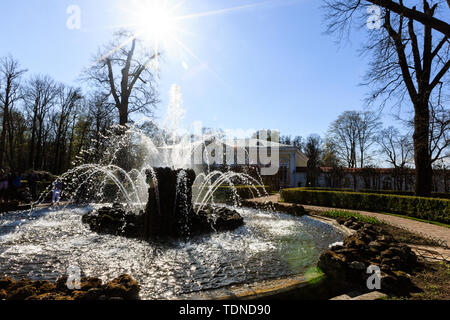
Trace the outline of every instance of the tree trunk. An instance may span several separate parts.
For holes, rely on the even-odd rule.
[[[121,126],[125,126],[128,122],[128,116],[126,112],[122,112],[121,110],[120,115],[120,124]]]
[[[10,167],[14,169],[15,170],[17,170],[17,167],[18,163],[15,158],[14,145],[14,137],[18,135],[14,133],[14,127],[12,121],[13,118],[11,113],[8,118],[8,139],[10,159]]]
[[[32,133],[30,142],[29,153],[29,168],[34,169],[34,159],[35,143],[37,127],[37,110],[35,106],[34,111],[32,129]]]
[[[35,169],[40,170],[42,165],[42,160],[41,156],[43,135],[43,120],[41,119],[39,119],[39,128],[37,138],[36,150],[34,163],[35,167]]]
[[[431,157],[429,149],[429,128],[430,118],[427,99],[420,99],[423,100],[415,105],[415,112],[414,125],[415,129],[413,138],[414,140],[415,163],[416,169],[416,195],[427,197],[431,196],[432,184],[432,173]]]
[[[123,101],[119,109],[120,123],[121,126],[125,126],[128,122],[128,103],[126,102],[128,98],[129,97],[125,97],[122,99],[127,99]]]
[[[2,130],[0,140],[0,166],[3,166],[5,149],[6,136],[7,128],[9,121],[8,122],[9,112],[9,104],[10,86],[10,82],[8,79],[8,81],[5,94],[5,101],[3,109],[3,113]]]
[[[2,128],[0,140],[0,166],[3,166],[5,149],[5,145],[6,135],[8,120],[7,121],[9,112],[7,104],[6,106],[5,104],[4,108],[2,126]]]

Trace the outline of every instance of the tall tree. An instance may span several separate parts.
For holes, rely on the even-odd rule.
[[[450,67],[450,51],[449,47],[450,25],[440,17],[448,12],[446,0],[417,0],[412,8],[408,7],[403,1],[375,0],[324,0],[329,33],[338,33],[341,39],[343,35],[349,34],[353,22],[358,19],[367,20],[367,9],[374,4],[380,6],[380,21],[384,21],[381,25],[381,29],[373,28],[369,29],[368,42],[363,48],[363,52],[372,54],[372,59],[365,83],[373,88],[368,101],[373,103],[381,97],[383,106],[394,97],[398,97],[398,104],[403,105],[405,95],[408,95],[414,111],[414,156],[417,175],[416,180],[416,194],[422,196],[430,196],[432,187],[432,156],[430,152],[430,100],[434,96],[440,94],[450,82],[448,78],[448,71]],[[442,86],[442,91],[435,90],[438,86]]]
[[[56,102],[60,86],[49,76],[39,76],[31,77],[25,88],[24,97],[26,110],[31,123],[31,134],[29,146],[29,152],[28,163],[30,168],[39,169],[42,162],[42,145],[44,140],[45,126],[44,122],[50,110]]]
[[[103,89],[105,93],[112,97],[112,100],[118,112],[120,125],[126,125],[129,121],[130,114],[137,112],[144,112],[149,116],[158,101],[156,90],[155,77],[152,70],[152,66],[156,61],[159,56],[158,52],[152,54],[144,47],[143,43],[136,38],[136,36],[127,31],[121,31],[116,33],[113,41],[102,50],[95,58],[93,65],[84,72],[83,79],[91,82]]]
[[[357,156],[358,136],[361,118],[359,113],[355,111],[346,111],[338,117],[338,119],[331,124],[328,134],[328,142],[332,141],[332,143],[336,148],[337,154],[346,164],[348,168],[357,168]]]
[[[450,157],[450,110],[448,106],[450,102],[447,98],[445,104],[442,100],[446,98],[439,95],[438,99],[436,103],[430,102],[430,137],[429,141],[430,145],[429,152],[431,156],[431,161],[432,165],[439,161],[447,161]]]
[[[0,59],[0,104],[2,112],[2,128],[0,136],[0,166],[2,166],[4,162],[6,139],[10,124],[10,117],[14,104],[21,98],[20,83],[20,79],[26,71],[25,69],[21,69],[19,62],[12,57],[8,56]]]
[[[395,168],[405,168],[408,163],[412,160],[413,148],[411,140],[407,135],[401,135],[398,129],[391,126],[387,128],[382,130],[381,131],[377,139],[377,142],[380,147],[380,152],[386,156],[386,161],[391,164]]]
[[[316,187],[318,183],[318,178],[320,174],[321,159],[322,151],[323,153],[322,146],[322,140],[320,136],[313,134],[308,137],[305,146],[305,154],[308,158],[307,169],[307,179],[306,184],[310,187]]]
[[[377,142],[380,147],[380,152],[386,156],[386,161],[392,165],[394,169],[393,172],[393,176],[395,184],[395,189],[400,191],[404,190],[404,186],[408,185],[408,180],[412,180],[408,171],[408,165],[411,161],[413,153],[413,147],[411,137],[407,135],[401,135],[398,129],[391,126],[381,131],[377,139]]]
[[[82,99],[81,90],[61,85],[58,91],[58,108],[53,116],[55,140],[54,143],[54,160],[53,160],[55,172],[62,173],[63,165],[66,159],[66,144],[72,120],[74,122],[73,116],[76,115],[76,104]]]
[[[364,168],[368,159],[369,154],[369,150],[376,140],[376,134],[380,125],[379,117],[376,113],[369,111],[364,112],[360,113],[360,118],[357,130],[358,136],[359,156],[360,168]]]
[[[336,150],[338,149],[336,144],[334,143],[336,142],[331,139],[326,139],[324,146],[324,149],[322,155],[322,164],[326,167],[338,168],[342,166],[342,162],[340,158],[337,155],[338,151]]]

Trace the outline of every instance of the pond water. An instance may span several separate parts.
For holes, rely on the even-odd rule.
[[[78,266],[82,271],[82,275],[98,277],[106,281],[110,280],[124,273],[131,274],[141,285],[141,299],[170,299],[180,295],[210,289],[216,289],[234,284],[241,284],[305,273],[309,269],[315,266],[321,252],[332,244],[343,240],[343,234],[331,226],[308,217],[294,217],[289,215],[249,209],[237,209],[245,221],[245,225],[233,231],[164,244],[159,244],[113,236],[96,234],[80,221],[82,216],[94,208],[90,207],[70,207],[59,210],[44,209],[30,212],[0,214],[0,276],[9,275],[16,279],[26,278],[53,280],[66,273],[68,266]]]

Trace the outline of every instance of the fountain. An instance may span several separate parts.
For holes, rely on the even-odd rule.
[[[149,190],[149,199],[145,211],[141,211],[138,215],[126,211],[125,207],[120,204],[116,204],[111,207],[103,207],[83,216],[83,222],[89,225],[91,230],[102,233],[125,236],[135,238],[149,239],[180,238],[215,232],[232,230],[243,225],[244,221],[237,211],[223,207],[203,206],[197,212],[192,203],[192,187],[196,176],[194,170],[175,170],[168,168],[157,168],[147,173],[151,182]]]
[[[83,150],[70,170],[59,177],[64,186],[62,196],[67,204],[60,208],[35,208],[31,210],[0,215],[0,277],[7,275],[16,278],[28,277],[37,280],[55,280],[66,273],[69,266],[77,265],[84,276],[99,277],[105,283],[127,273],[140,283],[142,299],[169,299],[211,290],[281,278],[314,273],[320,254],[333,243],[342,241],[344,236],[338,229],[306,216],[281,212],[276,206],[263,209],[241,207],[243,201],[238,186],[245,186],[249,197],[263,197],[267,194],[257,173],[249,171],[236,172],[227,168],[215,166],[207,160],[203,165],[192,165],[192,159],[197,150],[202,154],[210,143],[220,141],[220,135],[175,134],[176,130],[160,129],[151,121],[147,121],[145,126],[137,123],[133,126],[113,128],[94,142],[95,148]],[[38,202],[43,202],[52,190],[47,189]],[[226,199],[222,200],[217,195],[225,189]]]

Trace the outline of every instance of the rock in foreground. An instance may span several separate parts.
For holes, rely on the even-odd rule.
[[[23,279],[19,281],[14,281],[11,277],[0,278],[0,300],[139,300],[140,285],[130,276],[125,274],[105,284],[103,284],[101,279],[89,277],[90,278],[82,278],[79,289],[70,290],[67,285],[67,276],[59,278],[56,282],[44,281],[34,281],[27,279]]]
[[[356,233],[346,238],[342,246],[335,246],[323,253],[320,258],[318,265],[328,277],[342,287],[348,287],[348,289],[367,289],[367,279],[371,274],[366,273],[369,266],[377,266],[381,271],[381,291],[386,293],[400,295],[406,295],[416,290],[411,281],[408,273],[412,272],[418,264],[416,255],[408,246],[398,243],[390,234],[383,232],[381,228],[370,224],[365,224],[357,222],[355,218],[347,220],[340,220],[339,223],[358,231]]]

